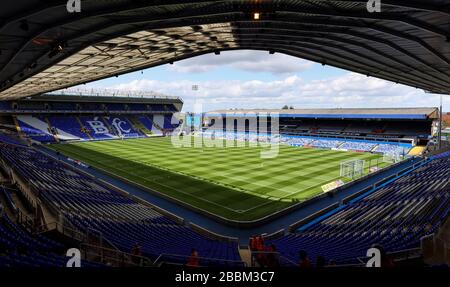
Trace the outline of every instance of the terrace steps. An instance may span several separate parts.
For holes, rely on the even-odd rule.
[[[416,156],[420,155],[425,151],[426,147],[424,146],[415,146],[417,147],[413,147],[409,152],[408,155]]]
[[[341,148],[345,143],[346,142],[343,142],[337,146],[337,148]]]
[[[93,140],[94,139],[87,128],[85,127],[78,116],[76,116],[76,119],[79,124],[81,128],[81,130],[82,128],[91,140]]]
[[[16,211],[15,211],[11,208],[10,207],[7,203],[8,199],[4,198],[4,195],[0,193],[0,206],[4,207],[2,209],[2,211],[10,218],[15,218],[16,216]]]
[[[56,128],[54,130],[47,116],[44,117],[46,123],[47,123],[48,126],[48,130],[52,133],[54,138],[56,142],[59,142],[58,131]],[[55,133],[52,132],[54,131]]]
[[[45,224],[51,222],[55,222],[57,219],[50,211],[45,204],[42,204],[40,200],[32,193],[24,193],[21,195],[17,194],[23,191],[17,190],[17,193],[13,193],[12,195],[16,205],[21,211],[31,218],[36,218],[38,213],[40,214],[42,223]],[[36,210],[30,211],[24,202],[22,197],[29,201],[33,206]]]
[[[17,193],[15,192],[11,192],[11,198],[12,198],[14,203],[19,210],[21,210],[21,212],[27,216],[32,217],[33,215],[30,211],[25,205],[19,197]]]
[[[378,149],[379,145],[375,145],[377,146],[373,146],[375,147],[371,150],[370,151],[370,152],[374,152]]]
[[[241,259],[246,265],[247,266],[252,266],[252,262],[251,257],[252,257],[250,249],[247,247],[243,247],[239,248],[239,254]]]
[[[13,117],[13,121],[17,131],[20,135],[21,132],[21,129],[17,119],[17,117],[15,114]]]
[[[145,127],[136,117],[131,117],[129,118],[134,127],[141,132],[147,135],[148,136],[152,134],[152,132]]]

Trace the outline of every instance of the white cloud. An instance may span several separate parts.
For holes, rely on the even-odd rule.
[[[223,52],[219,55],[212,54],[208,54],[201,57],[196,57],[176,62],[168,67],[171,71],[182,73],[202,73],[211,71],[219,67],[229,66],[235,69],[250,72],[266,72],[274,74],[284,74],[300,72],[313,67],[314,63],[309,61],[278,53],[271,55],[263,51],[257,51],[241,50],[239,51],[229,51]]]
[[[129,90],[150,90],[180,97],[185,101],[185,111],[192,111],[194,104],[200,100],[203,104],[205,111],[216,109],[241,108],[279,108],[286,104],[301,108],[375,107],[437,106],[439,102],[439,96],[425,93],[417,89],[350,72],[341,76],[333,78],[309,81],[305,81],[296,75],[287,76],[280,80],[266,81],[253,80],[249,81],[230,80],[197,82],[187,81],[169,81],[137,80],[115,86],[113,88]],[[199,84],[199,91],[191,91],[192,84]],[[450,99],[443,102],[450,107]]]

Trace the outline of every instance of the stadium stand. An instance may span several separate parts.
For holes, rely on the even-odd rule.
[[[128,104],[129,110],[132,111],[148,111],[148,106],[143,104]]]
[[[11,110],[11,104],[9,102],[1,101],[0,102],[0,110],[3,111]]]
[[[179,126],[179,122],[175,123],[173,123],[174,119],[175,118],[171,115],[165,115],[164,118],[164,126],[163,124],[164,129],[169,130],[171,131],[175,129]]]
[[[49,110],[57,112],[72,112],[78,110],[77,108],[77,104],[76,103],[64,102],[52,102],[48,103]]]
[[[137,130],[139,130],[141,134],[148,136],[151,136],[152,133],[150,129],[149,129],[140,121],[138,117],[134,116],[132,116],[128,117],[129,120]],[[149,121],[149,119],[144,116],[141,116],[145,122],[145,120]]]
[[[301,210],[303,222],[312,215],[318,216],[286,234],[266,238],[267,250],[261,240],[254,246],[282,256],[282,265],[297,265],[299,252],[310,257],[316,266],[325,258],[340,264],[357,264],[369,246],[380,243],[389,253],[417,248],[424,236],[430,236],[449,220],[450,152],[433,155],[447,149],[441,146],[442,110],[435,108],[369,109],[296,109],[276,110],[261,135],[259,125],[248,127],[242,109],[215,111],[220,115],[230,113],[235,126],[222,129],[215,136],[232,140],[280,142],[290,145],[326,149],[365,152],[361,154],[283,147],[298,154],[304,152],[311,161],[292,155],[285,158],[292,168],[273,166],[255,160],[254,172],[236,156],[214,162],[212,157],[192,157],[202,165],[190,175],[184,170],[194,169],[190,161],[175,174],[170,169],[168,158],[173,155],[166,145],[171,139],[159,138],[144,141],[161,141],[158,155],[131,157],[129,150],[139,150],[135,144],[143,141],[113,142],[79,144],[95,146],[85,158],[111,169],[100,170],[73,159],[38,143],[119,139],[169,135],[179,124],[172,120],[173,113],[182,111],[183,100],[153,92],[131,97],[128,91],[116,91],[109,95],[91,90],[88,98],[75,91],[57,90],[141,70],[209,53],[219,54],[231,50],[264,50],[270,54],[279,53],[356,73],[344,86],[338,78],[334,79],[342,88],[320,94],[326,99],[350,93],[357,101],[362,99],[353,85],[363,77],[380,79],[423,91],[424,103],[434,95],[450,95],[450,67],[449,0],[384,0],[381,14],[379,1],[334,0],[324,1],[135,1],[35,1],[3,1],[0,27],[0,128],[17,134],[0,136],[0,266],[41,267],[63,266],[67,259],[62,256],[69,246],[22,224],[19,214],[23,208],[18,195],[32,192],[35,203],[32,224],[39,228],[50,209],[57,224],[85,233],[96,231],[106,238],[109,247],[128,253],[138,245],[152,261],[184,265],[189,254],[200,253],[202,265],[241,265],[237,242],[209,232],[164,211],[167,202],[150,187],[147,194],[136,192],[139,182],[125,179],[119,174],[129,162],[135,171],[144,166],[142,175],[133,175],[148,181],[179,184],[170,194],[186,194],[183,200],[171,198],[176,209],[201,199],[208,205],[206,195],[224,199],[212,208],[227,208],[234,218],[243,219],[246,211],[274,204],[280,213],[263,218],[274,228],[279,226],[270,216],[292,216],[291,208]],[[325,169],[337,174],[338,163],[349,165],[349,158],[377,158],[377,166],[369,167],[368,175],[348,183],[349,190],[326,188],[339,185],[336,181],[313,186],[308,180],[322,177]],[[233,179],[220,185],[226,195],[205,187],[216,183],[212,177],[206,182],[199,175],[216,168],[223,173],[215,177]],[[411,160],[391,165],[382,171],[377,169],[381,154],[394,158],[409,154]],[[319,187],[319,196],[300,198],[294,182],[305,186],[307,192]],[[328,208],[319,215],[310,213],[309,199]],[[367,82],[368,95],[377,100],[376,90],[387,86]],[[205,115],[193,118],[192,124],[186,131],[193,132],[204,123]],[[172,159],[177,165],[193,154],[179,156],[174,153]],[[163,204],[160,208],[138,198],[139,193],[144,198]],[[267,126],[279,121],[281,134]],[[207,214],[207,210],[195,209],[197,219]],[[84,167],[79,169],[64,163],[67,159]],[[327,103],[354,104],[342,98]],[[253,110],[255,120],[268,110]],[[115,147],[93,159],[108,144]],[[448,240],[450,232],[441,232],[437,238]],[[125,191],[113,186],[113,182],[130,187]],[[256,174],[253,179],[241,178],[245,172]],[[236,166],[228,165],[229,174],[224,171],[225,161],[231,161]],[[187,186],[195,186],[198,181],[199,188],[185,193]],[[102,267],[94,263],[83,262],[84,267]],[[293,86],[290,78],[277,84]],[[421,164],[412,163],[422,155],[426,155]],[[305,281],[301,275],[295,274],[297,284]],[[228,206],[231,199],[238,203],[233,209]],[[199,90],[199,85],[191,85],[192,92]],[[78,148],[72,155],[80,155],[83,148]],[[163,159],[158,165],[151,166],[156,159]],[[404,98],[404,105],[416,104]],[[346,281],[358,281],[350,275]],[[209,150],[201,149],[201,154],[208,154]],[[245,187],[253,185],[255,193]],[[288,101],[293,95],[282,95]],[[235,222],[241,228],[244,221]],[[36,281],[36,276],[24,276]],[[278,177],[278,182],[267,180]]]
[[[366,151],[372,151],[377,145],[377,144],[369,142],[364,142],[350,141],[346,141],[340,148],[349,150]]]
[[[152,131],[153,129],[153,117],[151,116],[147,116],[143,115],[141,116],[137,116],[137,118],[140,122],[147,130]]]
[[[198,252],[204,265],[242,266],[238,242],[217,237],[199,231],[127,196],[114,188],[65,165],[11,137],[1,135],[0,140],[4,142],[1,147],[0,155],[16,172],[29,181],[39,199],[46,205],[58,211],[59,224],[86,234],[93,231],[101,235],[112,248],[129,254],[137,244],[141,247],[142,255],[154,262],[162,262],[172,264],[185,264],[193,247]],[[311,257],[324,256],[341,264],[356,264],[369,246],[375,243],[381,244],[390,252],[417,247],[421,237],[437,230],[441,220],[448,212],[448,193],[437,173],[447,172],[444,164],[439,165],[438,161],[449,161],[442,155],[419,169],[384,186],[363,198],[358,198],[293,233],[265,242],[276,246],[284,265],[291,265],[297,261],[298,250],[306,250]],[[22,136],[44,143],[60,141],[80,141],[146,137],[152,135],[166,135],[180,125],[172,118],[176,108],[173,104],[112,103],[49,103],[28,103],[16,106],[16,111],[21,108],[24,113],[12,114]],[[258,128],[251,127],[244,121],[236,122],[232,130],[216,129],[209,127],[202,132],[203,136],[223,137],[230,140],[279,142],[293,146],[378,153],[395,156],[407,154],[413,148],[412,139],[418,139],[425,131],[424,124],[415,129],[413,124],[398,125],[394,122],[363,122],[335,119],[303,119],[299,121],[291,119],[280,125],[281,135],[258,133]],[[10,266],[34,265],[49,266],[60,266],[64,259],[59,251],[50,253],[43,249],[18,253],[1,250],[9,258],[0,264]],[[3,188],[0,193],[6,207],[13,211],[18,208],[10,192]],[[402,126],[406,126],[404,134],[397,133]],[[436,190],[435,200],[429,193]],[[44,114],[39,109],[53,110]],[[349,251],[345,251],[349,246],[356,247]]]
[[[80,110],[87,111],[94,111],[92,112],[104,111],[105,109],[105,104],[98,103],[86,102],[84,103],[79,103],[78,105],[80,106]]]
[[[80,124],[79,120],[74,116],[48,116],[48,119],[51,126],[55,128],[57,132],[57,136],[62,140],[80,140],[78,139],[88,140],[90,139],[89,134],[84,130]]]
[[[25,146],[25,144],[21,141],[18,139],[4,133],[0,132],[0,142],[3,142],[12,145]]]
[[[338,140],[319,139],[314,139],[316,140],[311,141],[310,145],[315,147],[322,148],[329,148],[329,149],[333,148],[337,148],[343,144],[343,142]]]
[[[125,104],[117,103],[108,103],[107,105],[106,103],[106,108],[109,112],[118,111],[122,111],[122,112],[127,110],[126,106]]]
[[[239,255],[237,242],[233,243],[221,243],[214,240],[208,239],[189,228],[178,224],[170,223],[141,222],[119,221],[109,220],[105,219],[101,220],[90,217],[82,217],[74,215],[68,217],[73,224],[80,229],[82,229],[88,226],[92,229],[99,231],[117,247],[123,250],[131,250],[134,244],[139,243],[142,247],[143,253],[150,258],[156,260],[159,256],[182,255],[187,256],[194,247],[202,257],[208,257],[207,261],[213,265],[220,265],[229,261],[233,264],[239,264],[240,259]]]
[[[104,118],[105,122],[113,133],[117,136],[119,137],[130,138],[137,138],[145,136],[138,130],[136,129],[135,128],[131,122],[125,117],[117,116],[107,116],[105,117]]]
[[[166,110],[166,109],[164,105],[156,104],[151,106],[150,105],[151,110],[155,112],[167,111]]]
[[[282,138],[281,140],[282,142],[287,143],[293,146],[312,146],[312,143],[314,140],[310,138],[293,137],[291,138]]]
[[[10,192],[7,188],[1,187],[0,188],[0,195],[3,195],[6,204],[13,212],[17,212],[17,207],[14,201]]]
[[[38,116],[18,116],[18,121],[21,131],[27,136],[35,140],[46,143],[55,141],[55,137],[59,140],[63,141],[78,140],[89,140],[93,139],[98,140],[124,138],[137,138],[144,137],[148,134],[161,135],[172,131],[180,125],[173,122],[173,115],[155,116],[156,121],[153,123],[153,115],[123,116],[89,116],[85,115],[81,116],[69,116],[51,115],[46,117]]]
[[[31,116],[25,116],[19,115],[21,116],[17,116],[17,119],[19,131],[23,133],[30,138],[37,141],[47,143],[51,142],[55,142],[54,135],[49,132],[48,124],[40,120],[39,118]]]
[[[1,147],[0,154],[23,178],[27,178],[41,200],[60,211],[70,226],[82,231],[89,229],[101,232],[104,237],[116,247],[125,252],[129,252],[136,243],[142,244],[143,255],[155,260],[162,254],[175,255],[177,258],[167,259],[182,264],[193,248],[197,249],[200,255],[205,258],[203,264],[222,264],[241,265],[237,242],[214,239],[196,232],[187,226],[179,224],[151,208],[136,202],[105,185],[31,148],[15,146],[3,143]]]
[[[3,208],[0,203],[0,267],[42,267],[46,268],[53,267],[65,267],[67,262],[67,257],[63,256],[68,247],[60,243],[41,235],[31,234],[16,224],[3,212]],[[82,260],[82,265],[88,268],[93,267],[103,267],[105,265]]]
[[[365,257],[365,252],[374,244],[380,244],[388,252],[392,252],[419,247],[421,238],[438,230],[443,221],[450,213],[450,194],[449,190],[450,160],[449,154],[437,156],[431,161],[411,172],[391,181],[335,210],[302,227],[296,232],[268,242],[276,245],[280,253],[292,262],[298,262],[298,255],[300,250],[305,250],[313,261],[318,256],[323,256],[329,260],[333,260],[340,264],[358,264],[357,257]]]
[[[59,115],[39,116],[26,116],[20,115],[17,118],[21,132],[33,139],[45,143],[54,142],[56,137],[60,141],[89,140],[93,139],[98,140],[124,138],[139,138],[144,137],[148,134],[163,135],[163,130],[167,133],[172,131],[180,125],[173,122],[173,115],[155,116],[156,120],[162,125],[153,122],[153,115],[123,116],[116,115],[112,116],[90,116],[86,115],[80,116],[63,116]]]
[[[113,133],[106,125],[101,116],[80,116],[79,118],[81,123],[86,130],[93,138],[94,139],[98,140],[111,139],[117,138]]]
[[[205,113],[204,117],[207,122],[221,122],[221,119],[233,120],[237,120],[237,131],[244,131],[245,127],[243,123],[247,120],[254,122],[259,113],[265,114],[270,113],[274,113],[278,119],[280,128],[280,133],[290,135],[315,135],[317,136],[328,135],[338,136],[348,138],[353,137],[354,139],[389,138],[402,139],[425,138],[430,135],[432,123],[438,118],[436,108],[399,108],[397,109],[301,109],[279,110],[260,110],[256,109],[231,111],[229,110],[218,110]]]
[[[359,151],[370,152],[374,152],[392,155],[399,155],[403,156],[407,155],[412,146],[411,144],[391,142],[382,142],[357,140],[338,138],[330,138],[298,136],[286,135],[282,134],[279,139],[280,143],[288,144],[292,146],[302,146],[329,149],[335,149]],[[231,140],[237,139],[240,140],[252,140],[254,141],[259,140],[260,137],[271,138],[271,135],[267,134],[262,134],[237,132],[210,130],[205,129],[202,133],[205,136],[211,137],[213,134],[217,137],[222,137]],[[245,136],[249,134],[254,136],[252,137]]]
[[[48,143],[63,141],[81,141],[144,137],[152,135],[168,135],[179,125],[173,117],[174,113],[178,112],[183,103],[181,99],[153,93],[141,93],[139,98],[131,97],[134,93],[130,92],[124,93],[120,91],[92,91],[86,92],[82,90],[67,90],[67,91],[41,95],[38,97],[0,102],[0,126],[10,128],[14,126],[21,136],[35,142]],[[93,94],[102,96],[93,96]]]
[[[396,143],[391,144],[381,143],[382,144],[378,144],[374,151],[381,153],[388,154],[399,154],[404,155],[408,154],[408,153],[411,148],[411,146],[406,144],[394,144]],[[420,155],[420,153],[416,154],[414,155]]]

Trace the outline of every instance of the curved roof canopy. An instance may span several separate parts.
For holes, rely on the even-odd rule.
[[[446,0],[381,0],[381,13],[368,13],[366,0],[232,0],[228,1],[146,0],[81,0],[81,13],[68,13],[66,8],[67,0],[13,0],[0,3],[0,99],[12,99],[35,95],[54,90],[171,62],[212,52],[240,49],[252,49],[283,53],[423,89],[428,92],[450,94],[450,2]],[[254,13],[259,13],[259,19],[254,19]]]

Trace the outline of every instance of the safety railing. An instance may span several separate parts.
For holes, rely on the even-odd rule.
[[[395,262],[402,261],[419,258],[422,256],[422,249],[420,248],[412,248],[410,249],[406,249],[393,252],[388,252],[386,253],[387,255],[391,260]],[[353,265],[355,266],[365,266],[367,261],[371,258],[365,256],[361,256],[363,257],[358,257],[357,259],[360,263],[358,264]]]
[[[67,88],[69,89],[64,89],[46,93],[46,95],[55,95],[78,96],[88,96],[111,97],[122,97],[145,98],[168,99],[181,99],[175,96],[170,96],[160,93],[152,91],[135,91],[127,90],[105,89],[93,89],[71,88]]]
[[[247,267],[246,263],[240,260],[231,260],[214,258],[204,257],[195,257],[195,261],[199,262],[194,267],[237,267],[235,268],[242,267]],[[159,267],[165,265],[178,265],[189,266],[190,256],[175,254],[162,254],[154,261],[154,265]]]
[[[80,242],[84,242],[88,240],[89,236],[89,234],[84,233],[78,230],[68,227],[65,225],[58,222],[51,222],[40,226],[35,229],[35,233],[39,234],[56,230],[60,233],[65,236],[73,239]]]
[[[84,243],[80,245],[81,254],[84,259],[93,262],[101,263],[107,266],[116,267],[149,267],[154,266],[152,260],[146,257],[125,252],[115,249],[89,244]]]
[[[251,267],[266,267],[273,268],[281,266],[287,266],[285,267],[292,266],[290,267],[297,266],[299,264],[286,257],[282,255],[278,252],[264,251],[251,251]]]

